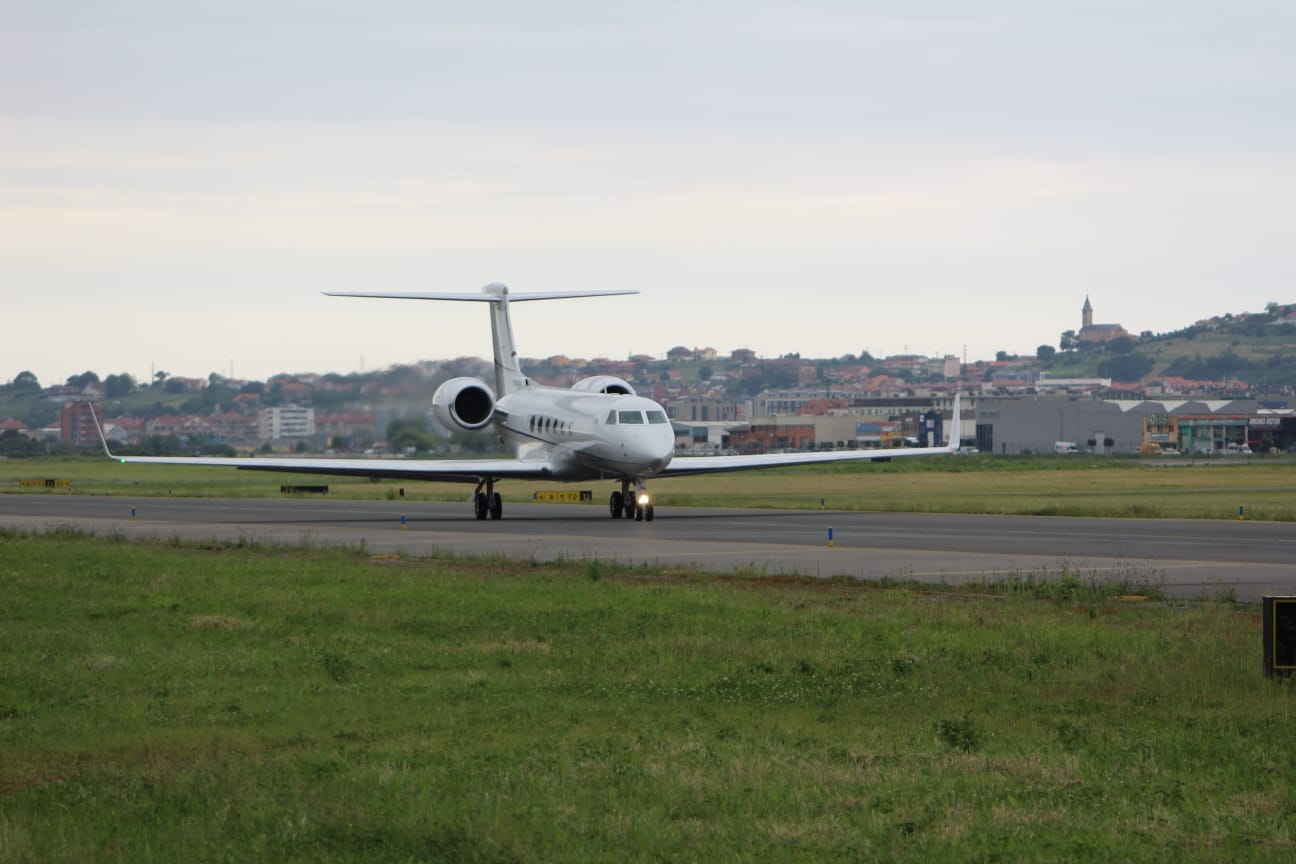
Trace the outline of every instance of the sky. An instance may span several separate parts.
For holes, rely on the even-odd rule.
[[[481,304],[337,299],[321,291],[472,291],[498,280],[515,292],[633,288],[641,295],[515,305],[514,332],[524,357],[662,355],[673,346],[751,349],[764,356],[921,353],[986,358],[1001,350],[1026,354],[1078,327],[1086,295],[1099,322],[1164,333],[1208,316],[1296,301],[1296,3],[1282,2],[869,2],[725,0],[638,2],[439,2],[2,0],[0,25],[0,383],[30,369],[47,386],[81,372],[265,378],[280,372],[350,372],[489,352],[489,321]]]

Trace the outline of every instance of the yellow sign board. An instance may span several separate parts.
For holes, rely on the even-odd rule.
[[[1296,670],[1296,597],[1286,596],[1264,596],[1262,608],[1264,613],[1263,626],[1265,665],[1267,672],[1289,675]]]
[[[593,501],[593,495],[591,490],[539,490],[534,493],[533,500],[538,502],[559,503],[579,503]]]
[[[21,488],[65,489],[71,488],[71,480],[67,479],[23,479],[19,481]]]

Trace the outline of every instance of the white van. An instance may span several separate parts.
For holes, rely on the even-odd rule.
[[[1055,454],[1077,454],[1081,452],[1075,442],[1071,441],[1057,441],[1054,445],[1054,450]]]

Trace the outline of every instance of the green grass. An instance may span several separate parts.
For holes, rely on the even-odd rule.
[[[1290,859],[1296,851],[1293,689],[1260,676],[1257,610],[1224,603],[1124,603],[1096,582],[1076,592],[1074,574],[1007,581],[972,593],[631,569],[587,561],[552,564],[485,559],[366,556],[362,551],[149,542],[7,532],[0,542],[0,861],[538,861],[542,860],[1261,861]]]
[[[1289,355],[1293,348],[1290,338],[1273,332],[1266,338],[1227,332],[1199,333],[1190,339],[1182,336],[1169,338],[1151,343],[1145,351],[1156,360],[1158,369],[1162,369],[1176,359],[1200,356],[1206,358],[1219,356],[1232,352],[1249,361],[1263,362],[1271,357]]]
[[[650,485],[659,507],[681,506],[815,509],[823,498],[827,509],[852,511],[947,512],[1106,517],[1236,519],[1241,505],[1248,519],[1262,521],[1296,521],[1296,460],[1265,456],[1161,465],[1146,464],[1136,460],[1095,457],[1035,457],[961,456],[882,463],[862,463],[657,480]],[[471,485],[363,480],[176,466],[122,465],[100,457],[44,460],[0,460],[0,493],[22,493],[19,481],[25,478],[69,479],[74,493],[104,495],[228,497],[280,497],[281,484],[326,483],[331,497],[374,500],[404,498],[411,501],[465,501]],[[507,502],[531,501],[535,490],[563,488],[562,484],[504,482],[498,487]],[[593,506],[603,507],[615,484],[593,482],[577,485],[594,491]]]

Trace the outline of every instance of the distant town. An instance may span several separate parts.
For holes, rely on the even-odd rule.
[[[566,387],[588,376],[615,376],[663,405],[674,423],[680,452],[752,452],[787,449],[893,446],[932,438],[931,416],[942,415],[968,447],[990,452],[1064,452],[1222,452],[1287,450],[1296,447],[1296,420],[1287,404],[1296,389],[1296,305],[1271,304],[1262,312],[1221,315],[1167,334],[1135,333],[1118,324],[1096,323],[1088,296],[1080,308],[1079,324],[1027,357],[998,352],[995,358],[969,362],[955,356],[849,354],[841,357],[759,356],[750,350],[677,345],[656,356],[580,359],[560,355],[523,361],[523,367],[540,383]],[[156,373],[151,380],[87,371],[58,383],[42,382],[25,370],[0,387],[0,456],[18,457],[101,447],[100,424],[114,449],[144,454],[281,452],[414,453],[487,452],[498,446],[492,436],[439,429],[428,410],[435,388],[452,377],[469,376],[493,382],[490,362],[477,358],[421,361],[369,373],[276,375],[265,381],[231,379],[214,373],[203,379]],[[963,418],[948,417],[955,391],[963,393]]]

